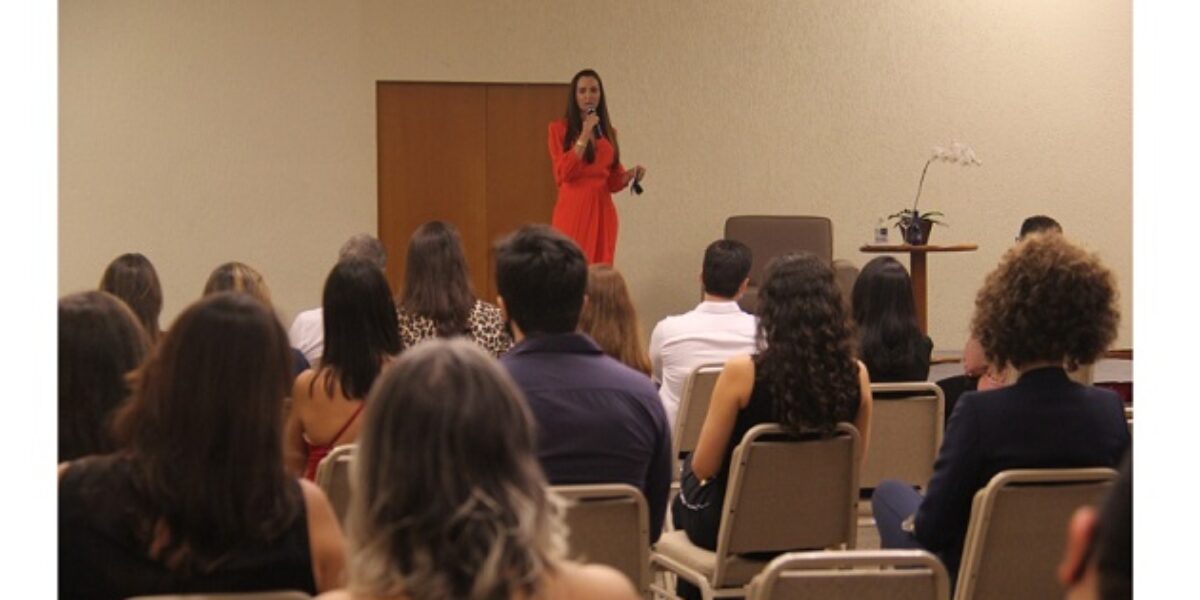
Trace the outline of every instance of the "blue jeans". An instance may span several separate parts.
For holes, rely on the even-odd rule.
[[[922,549],[920,543],[908,532],[902,530],[901,525],[903,521],[915,514],[923,498],[910,484],[894,480],[885,480],[876,487],[871,499],[874,517],[881,541],[881,547],[885,549]]]

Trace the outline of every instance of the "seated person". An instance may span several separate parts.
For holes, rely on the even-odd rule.
[[[228,291],[246,293],[260,301],[268,308],[272,308],[270,291],[262,275],[250,266],[240,262],[229,262],[219,266],[210,274],[203,291],[204,296],[216,293]],[[303,352],[293,347],[291,352],[292,356],[292,372],[294,376],[310,368],[310,364]]]
[[[501,367],[480,346],[464,340],[434,340],[409,349],[381,379],[371,395],[357,453],[349,520],[351,554],[348,590],[320,596],[323,600],[462,599],[637,599],[637,594],[627,579],[609,567],[579,565],[565,560],[566,544],[560,501],[551,493],[536,459],[534,423],[519,391]]]
[[[1094,361],[1116,337],[1119,316],[1114,278],[1095,256],[1075,246],[1058,234],[1033,234],[1006,253],[998,267],[988,277],[978,295],[971,329],[992,364],[1010,364],[1021,374],[1015,384],[1000,389],[963,394],[950,418],[924,499],[908,484],[890,480],[882,482],[871,498],[883,548],[923,548],[939,555],[954,580],[957,573],[974,494],[1001,470],[1027,468],[1114,467],[1131,444],[1121,401],[1114,392],[1072,382],[1063,368]]]
[[[68,295],[58,302],[58,452],[60,461],[67,461],[93,454],[106,454],[117,449],[110,435],[111,417],[130,392],[126,376],[140,365],[148,353],[150,342],[137,318],[123,301],[105,292],[92,291]]]
[[[60,598],[103,600],[145,595],[300,590],[311,594],[341,586],[344,559],[341,531],[328,500],[315,485],[293,478],[283,470],[281,416],[291,380],[287,337],[274,315],[258,302],[240,294],[216,294],[198,301],[181,314],[134,380],[132,397],[117,414],[117,431],[123,452],[64,463],[59,468],[58,523],[58,589]]]
[[[735,240],[716,240],[709,245],[704,254],[700,278],[703,301],[687,313],[666,317],[656,325],[650,337],[649,352],[653,376],[661,385],[658,391],[673,432],[685,382],[695,368],[705,364],[722,363],[736,354],[752,354],[755,350],[756,318],[740,309],[737,303],[748,286],[752,257],[750,249],[744,244]]]
[[[452,224],[441,221],[429,221],[413,232],[408,248],[403,289],[396,301],[400,340],[403,347],[409,347],[422,340],[437,337],[467,336],[498,357],[513,344],[498,307],[477,298],[472,287],[459,233]]]
[[[633,369],[649,376],[651,369],[635,308],[630,297],[626,283],[620,272],[606,264],[592,264],[588,270],[587,299],[582,310],[579,328],[581,332],[590,336],[605,353]]]
[[[361,426],[360,414],[371,386],[388,361],[402,349],[398,336],[395,311],[384,275],[374,264],[352,258],[334,266],[327,279],[323,294],[324,351],[319,365],[300,374],[293,384],[286,433],[289,450],[288,462],[290,467],[311,481],[318,465],[334,446],[354,443]]]
[[[728,360],[716,383],[695,451],[684,461],[680,492],[672,507],[676,525],[685,530],[691,543],[709,550],[715,549],[732,455],[747,431],[760,423],[778,423],[791,432],[809,431],[832,432],[840,422],[850,422],[859,430],[865,453],[870,434],[872,397],[867,369],[853,357],[851,328],[830,266],[809,253],[784,255],[770,261],[758,298],[760,352],[754,355],[739,355]]]
[[[921,331],[917,320],[910,277],[904,267],[894,257],[876,257],[865,265],[855,282],[852,293],[852,312],[859,332],[859,354],[869,371],[872,382],[902,382],[925,381],[928,377],[933,344],[931,339]]]
[[[297,313],[289,330],[289,338],[293,346],[303,353],[310,366],[319,364],[323,352],[323,312],[321,306]],[[350,238],[339,248],[337,262],[353,259],[363,260],[374,265],[386,275],[387,253],[382,243],[375,237],[361,232]]]
[[[1064,556],[1058,570],[1058,580],[1067,589],[1066,600],[1128,600],[1133,598],[1133,489],[1133,463],[1131,454],[1127,454],[1115,484],[1108,494],[1099,513],[1091,505],[1078,508],[1069,523]]]
[[[503,241],[496,251],[496,280],[501,306],[509,319],[517,342],[500,360],[525,396],[537,424],[539,460],[551,484],[626,483],[639,489],[647,501],[650,520],[650,542],[659,539],[671,480],[671,445],[665,413],[650,378],[605,355],[590,337],[576,332],[587,282],[587,262],[580,248],[563,234],[544,226],[525,226]]]
[[[162,333],[159,322],[163,302],[163,294],[159,279],[152,263],[141,253],[126,253],[116,257],[105,269],[98,290],[110,293],[125,302],[138,318],[152,345],[156,344]]]

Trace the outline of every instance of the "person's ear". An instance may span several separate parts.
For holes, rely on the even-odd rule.
[[[740,298],[747,291],[749,283],[749,277],[746,277],[741,283],[737,292],[736,297]]]
[[[1094,537],[1098,516],[1097,510],[1091,506],[1085,506],[1076,510],[1068,523],[1066,544],[1063,557],[1057,569],[1057,576],[1060,583],[1065,587],[1070,587],[1082,579],[1086,570],[1090,547]]]

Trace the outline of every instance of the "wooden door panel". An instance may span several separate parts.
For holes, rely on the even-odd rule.
[[[569,85],[560,84],[532,85],[488,85],[487,90],[487,202],[489,251],[493,243],[522,225],[529,223],[549,223],[557,193],[547,149],[547,127],[552,120],[561,117],[567,100]],[[487,279],[486,298],[495,299],[494,270],[494,256],[489,252],[487,264]]]
[[[486,90],[478,86],[434,83],[389,83],[377,85],[379,237],[388,251],[388,276],[396,292],[402,286],[408,241],[415,228],[428,221],[438,219],[453,223],[461,234],[474,285],[480,290],[486,285],[486,273],[473,272],[477,265],[485,264],[488,256],[486,211],[482,210],[486,203]]]

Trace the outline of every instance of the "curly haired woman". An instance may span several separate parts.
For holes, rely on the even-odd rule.
[[[695,451],[684,463],[680,494],[673,507],[677,527],[684,529],[693,544],[712,550],[715,546],[733,450],[748,430],[759,423],[779,423],[789,431],[831,433],[839,422],[852,422],[860,432],[864,445],[870,434],[871,397],[867,369],[854,358],[852,329],[829,265],[809,253],[779,257],[768,266],[768,274],[759,294],[758,352],[755,356],[741,355],[727,361],[717,381]]]
[[[1008,366],[1021,374],[1015,384],[1001,389],[963,394],[953,412],[924,499],[904,482],[884,481],[871,498],[883,548],[924,548],[939,555],[954,578],[957,573],[974,494],[1001,470],[1025,468],[1115,467],[1131,442],[1120,398],[1113,392],[1072,382],[1064,370],[1094,362],[1115,338],[1120,316],[1116,307],[1117,293],[1111,272],[1093,255],[1075,246],[1056,233],[1032,235],[1008,251],[977,295],[971,335],[979,340],[989,363]]]

